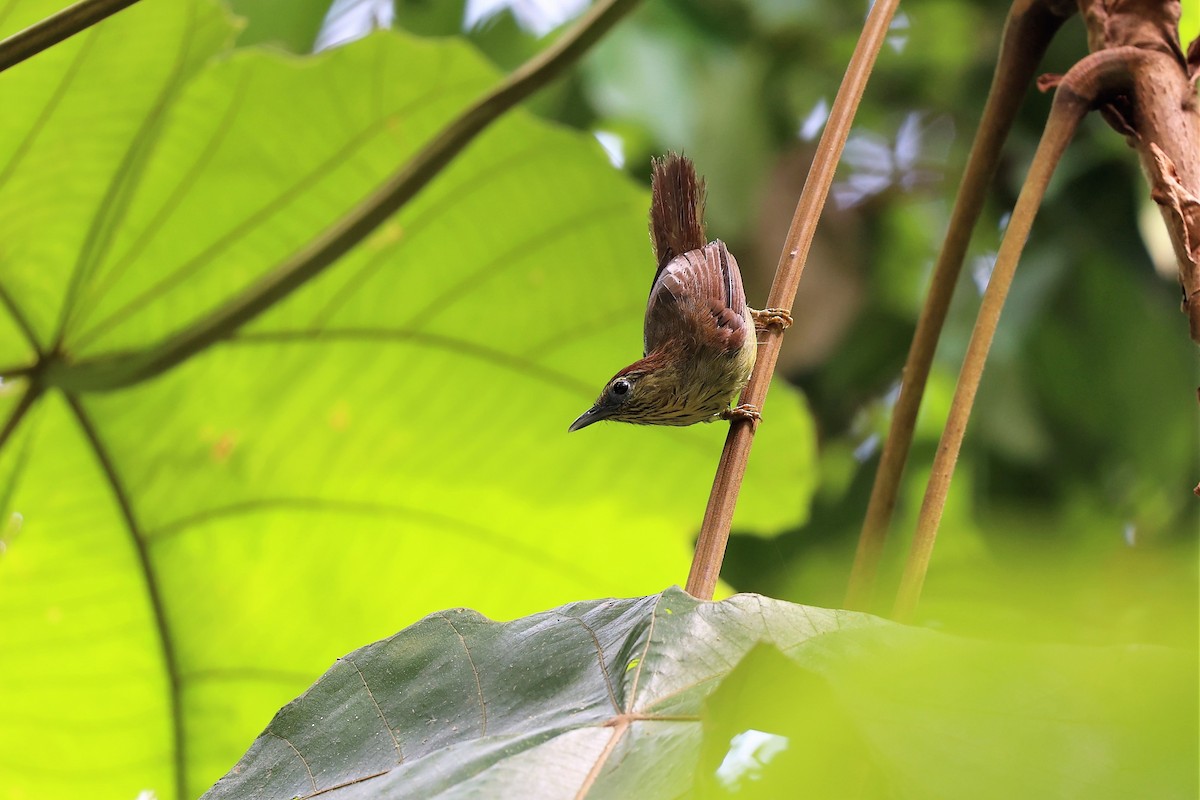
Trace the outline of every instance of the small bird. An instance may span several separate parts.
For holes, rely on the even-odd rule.
[[[637,424],[682,426],[717,420],[759,420],[759,410],[750,404],[731,407],[750,377],[757,355],[756,330],[775,325],[785,328],[792,324],[789,312],[780,309],[754,310],[747,306],[741,275],[734,257],[720,239],[707,244],[703,220],[705,188],[690,159],[671,153],[652,162],[652,197],[650,211],[650,231],[658,266],[649,295],[644,322],[644,357],[623,369],[610,379],[594,405],[570,425],[571,432],[605,419]]]

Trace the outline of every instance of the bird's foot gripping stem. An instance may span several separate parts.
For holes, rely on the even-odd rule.
[[[757,330],[765,330],[771,327],[777,327],[781,330],[785,330],[791,326],[793,322],[792,314],[786,309],[769,308],[761,310],[749,309]]]
[[[732,422],[756,422],[761,421],[762,417],[760,410],[755,406],[751,404],[742,404],[735,407],[726,409],[721,413],[720,418]]]

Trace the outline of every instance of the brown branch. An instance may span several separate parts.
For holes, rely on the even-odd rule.
[[[607,0],[595,4],[579,22],[547,49],[531,59],[459,115],[406,164],[348,214],[231,301],[146,350],[103,357],[73,364],[54,362],[47,366],[46,381],[74,392],[113,390],[155,377],[230,335],[321,273],[361,241],[409,201],[484,129],[513,107],[558,76],[585,53],[610,28],[637,5],[639,0]]]
[[[903,621],[910,617],[919,599],[938,530],[948,491],[986,359],[1019,258],[1047,186],[1062,155],[1084,115],[1095,106],[1097,99],[1117,91],[1128,82],[1126,58],[1137,58],[1138,51],[1133,47],[1095,53],[1076,64],[1059,84],[1043,135],[1005,232],[966,353],[946,425],[943,431],[920,512],[917,529],[904,570],[893,613],[894,618]]]
[[[951,216],[948,228],[903,370],[900,395],[895,406],[870,497],[847,590],[845,608],[864,609],[870,605],[882,552],[895,508],[900,482],[913,438],[917,417],[935,352],[973,230],[983,208],[986,192],[1000,159],[1003,144],[1048,45],[1072,9],[1052,0],[1015,0],[1008,14],[992,83]]]
[[[1194,41],[1186,55],[1177,36],[1182,5],[1176,0],[1115,3],[1080,0],[1081,13],[1088,26],[1089,43],[1093,50],[1124,48],[1136,49],[1137,55],[1126,62],[1130,80],[1126,91],[1107,100],[1102,110],[1106,118],[1137,152],[1154,201],[1158,204],[1176,257],[1180,284],[1183,290],[1183,311],[1188,316],[1191,339],[1200,344],[1200,201],[1200,117],[1195,86],[1200,70],[1200,40]]]
[[[1153,167],[1146,166],[1146,174],[1151,186],[1151,197],[1159,206],[1170,235],[1176,254],[1183,297],[1182,309],[1189,319],[1190,336],[1194,342],[1200,343],[1200,197],[1188,187],[1181,175],[1177,164],[1156,142],[1150,141],[1147,148],[1153,162]]]
[[[878,0],[872,6],[840,87],[799,200],[782,252],[768,300],[767,307],[788,309],[792,306],[816,227],[857,108],[877,55],[885,39],[898,0]],[[727,435],[697,543],[686,589],[693,596],[703,599],[713,598],[731,526],[735,507],[757,424],[752,422],[733,422]],[[756,367],[739,402],[762,408],[778,356],[782,338],[782,330],[772,327],[763,333],[759,346]]]
[[[63,41],[114,14],[134,4],[138,0],[80,0],[80,1],[41,21],[0,41],[0,72],[5,70]]]

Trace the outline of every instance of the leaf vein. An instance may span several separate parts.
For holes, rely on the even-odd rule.
[[[35,332],[29,320],[12,295],[4,286],[0,283],[0,302],[8,311],[10,316],[27,340],[29,345],[40,358],[43,354]]]
[[[322,162],[283,190],[223,235],[218,237],[198,254],[81,334],[76,347],[90,344],[119,324],[203,269],[219,255],[311,189],[333,168],[352,158],[356,152],[385,130],[390,118],[386,117],[374,121]],[[396,111],[393,116],[401,114],[429,99],[433,92],[427,92]],[[463,86],[474,86],[477,81],[463,82]]]
[[[182,34],[174,64],[169,75],[129,141],[95,208],[69,277],[52,348],[57,349],[64,339],[75,311],[80,289],[103,262],[112,246],[113,236],[127,216],[130,205],[140,184],[140,177],[152,150],[169,102],[177,93],[183,78],[183,71],[194,43],[196,6],[192,4],[188,8],[189,19],[182,25]]]
[[[287,738],[276,733],[268,728],[266,732],[269,735],[284,742],[288,745],[304,767],[310,780],[311,785],[314,790],[318,789],[318,785],[310,766],[297,747]]]
[[[358,674],[367,694],[375,708],[377,713],[385,728],[388,732],[397,754],[397,763],[404,763],[404,756],[401,747],[389,722],[388,721],[368,684],[364,674],[355,661],[345,656],[342,660],[346,661],[354,667]]]
[[[286,343],[296,341],[326,344],[343,341],[386,342],[413,342],[438,348],[512,370],[526,377],[537,379],[587,399],[593,398],[593,387],[564,373],[531,360],[478,343],[450,336],[413,329],[362,328],[337,328],[318,330],[291,330],[261,331],[238,334],[230,340],[230,344]]]
[[[487,528],[443,513],[391,504],[321,498],[289,497],[265,497],[208,508],[176,519],[146,534],[148,546],[156,546],[184,533],[187,529],[218,519],[278,510],[323,511],[386,517],[406,517],[445,527],[452,532],[522,558],[539,567],[552,570],[559,575],[569,575],[584,585],[603,585],[600,577],[566,560],[555,558],[499,531]]]
[[[65,70],[61,78],[22,140],[17,146],[4,169],[0,171],[0,185],[5,184],[27,154],[67,93],[70,86],[82,68],[82,63],[94,43],[97,29],[93,28],[80,38],[81,44],[77,53]]]
[[[664,602],[665,598],[660,595],[652,612],[646,638],[646,643],[638,662],[632,681],[629,698],[625,712],[629,714],[633,713],[633,706],[636,701],[637,690],[640,679],[652,641],[656,622],[658,617],[659,606]]]
[[[459,185],[447,191],[445,195],[425,208],[404,227],[403,233],[408,242],[427,224],[471,196],[474,191],[486,188],[491,179],[513,167],[526,165],[540,157],[552,156],[556,154],[554,150],[543,147],[530,147],[474,173]],[[315,328],[323,324],[372,276],[395,254],[393,250],[384,248],[365,261],[356,272],[313,317],[312,324]]]
[[[410,317],[408,326],[418,328],[427,324],[456,303],[478,291],[483,283],[501,273],[507,268],[520,263],[531,255],[569,236],[576,236],[585,225],[628,213],[629,206],[626,201],[598,208],[591,208],[567,218],[548,228],[535,231],[531,235],[464,276],[446,288]]]
[[[481,737],[486,735],[488,722],[487,704],[482,691],[481,677],[465,638],[451,619],[444,612],[438,614],[450,627],[454,632],[462,645],[475,680],[482,717],[482,724],[480,733]]]
[[[603,649],[598,637],[593,629],[580,617],[571,617],[583,627],[592,638],[597,654],[598,662],[601,673],[604,680],[609,698],[615,710],[619,715],[622,711],[615,695],[614,689],[607,666],[604,659]]]
[[[130,538],[145,585],[147,598],[160,647],[167,680],[168,698],[172,727],[172,747],[176,797],[187,796],[187,763],[185,729],[183,717],[182,688],[178,658],[167,619],[165,606],[157,577],[153,569],[147,541],[134,512],[131,498],[108,450],[100,438],[96,427],[77,397],[64,391],[64,397],[72,411],[102,471],[112,493]]]
[[[104,275],[102,281],[97,281],[92,288],[92,302],[80,311],[76,321],[80,326],[87,320],[88,312],[94,309],[103,296],[119,279],[154,238],[179,207],[185,197],[203,174],[204,169],[218,150],[232,128],[232,123],[242,106],[248,80],[242,79],[230,94],[231,99],[219,122],[214,136],[210,137],[203,150],[158,209],[147,225],[121,257]]]

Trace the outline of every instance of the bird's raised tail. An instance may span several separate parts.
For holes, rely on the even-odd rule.
[[[650,230],[659,269],[678,255],[705,247],[706,241],[703,218],[705,198],[705,187],[703,179],[698,177],[690,159],[674,153],[669,153],[661,159],[654,159],[652,163],[652,199],[650,213]]]

